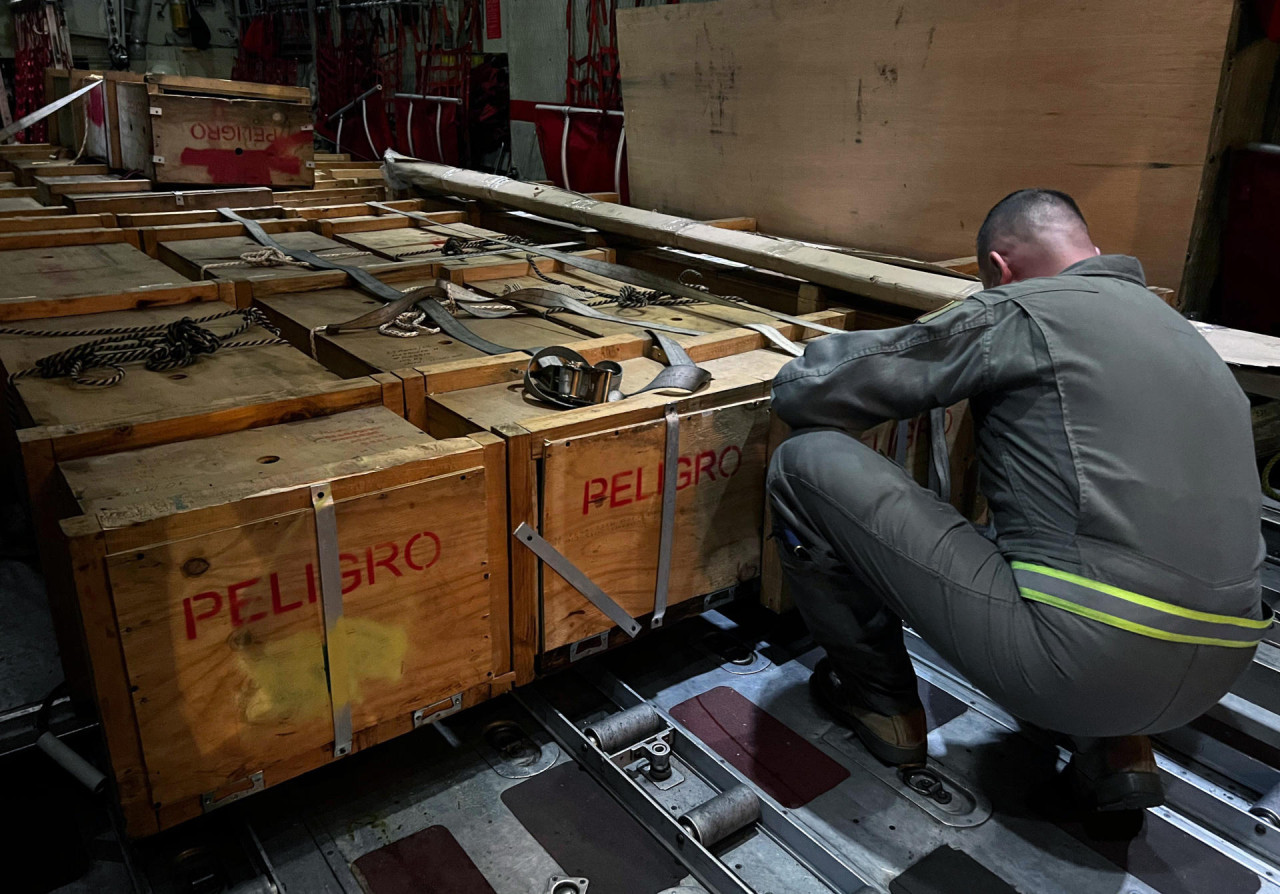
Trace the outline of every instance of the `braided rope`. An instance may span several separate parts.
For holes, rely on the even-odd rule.
[[[191,366],[204,354],[212,354],[221,349],[252,347],[287,343],[257,308],[232,310],[196,319],[186,317],[170,323],[139,327],[121,327],[64,331],[0,328],[0,334],[33,337],[90,337],[94,339],[38,359],[34,366],[12,374],[9,382],[35,375],[45,378],[71,378],[76,384],[92,387],[108,387],[118,384],[125,376],[125,364],[142,362],[147,370],[160,371]],[[229,317],[239,317],[240,321],[229,333],[217,334],[199,324]],[[256,325],[272,334],[272,338],[234,341]],[[98,370],[112,370],[107,376],[88,374]]]
[[[205,271],[227,268],[250,267],[276,267],[287,266],[309,268],[309,263],[292,258],[280,249],[271,246],[243,252],[237,260],[210,263],[201,267],[202,275]],[[360,250],[334,250],[330,249],[317,252],[317,256],[332,260],[369,255],[373,252]]]
[[[621,285],[616,294],[576,283],[572,283],[554,278],[539,269],[530,257],[529,270],[537,278],[549,284],[569,287],[596,297],[586,302],[589,307],[600,307],[615,304],[621,309],[642,308],[651,306],[672,307],[684,306],[700,302],[692,298],[672,296],[657,290],[643,290],[631,285]],[[549,313],[562,313],[568,310],[561,308],[551,308]]]
[[[413,338],[423,334],[438,334],[441,330],[437,327],[426,326],[422,325],[427,316],[425,312],[419,311],[408,311],[398,315],[395,319],[378,327],[378,331],[381,335],[402,338]]]

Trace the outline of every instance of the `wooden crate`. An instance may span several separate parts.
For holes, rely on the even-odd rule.
[[[132,308],[217,300],[221,295],[217,282],[193,282],[173,269],[146,256],[128,241],[126,230],[93,227],[91,222],[103,220],[99,215],[70,215],[50,221],[78,223],[84,229],[59,229],[32,233],[9,225],[22,221],[0,221],[0,268],[6,272],[0,279],[0,322],[95,313]],[[36,219],[44,227],[44,218]]]
[[[0,193],[0,218],[43,216],[54,216],[66,214],[70,210],[63,206],[43,206],[33,197],[21,197],[11,198]]]
[[[661,515],[658,478],[665,453],[665,407],[673,404],[679,416],[679,472],[668,620],[705,610],[741,584],[751,585],[760,573],[765,464],[770,424],[770,382],[790,356],[765,347],[763,336],[739,328],[693,339],[684,344],[692,359],[713,374],[711,384],[693,396],[649,392],[601,406],[560,411],[526,400],[521,383],[527,357],[513,354],[443,365],[425,377],[428,432],[440,438],[490,430],[507,441],[511,530],[527,522],[647,629],[654,603]],[[517,683],[533,677],[536,665],[543,672],[627,639],[614,623],[523,546],[513,543],[511,551],[513,645]],[[662,369],[648,337],[616,336],[573,345],[591,362],[611,359],[622,363],[624,388],[638,389]],[[815,321],[851,327],[853,314],[828,312],[812,316]],[[780,331],[798,339],[798,327],[782,324]]]
[[[385,185],[341,188],[319,188],[311,190],[276,192],[274,198],[278,204],[295,207],[330,205],[384,200],[387,192]]]
[[[49,69],[46,73],[46,103],[52,102],[85,85],[92,79],[104,80],[103,86],[60,110],[50,121],[50,138],[71,154],[80,154],[82,145],[84,156],[105,162],[114,169],[123,169],[120,136],[117,85],[122,82],[142,84],[145,76],[140,73],[116,71]]]
[[[81,387],[64,378],[8,377],[33,367],[40,358],[91,340],[93,336],[37,337],[12,333],[0,335],[0,384],[8,411],[0,422],[1,442],[10,469],[23,470],[45,574],[51,573],[46,545],[55,542],[59,516],[53,486],[57,462],[274,424],[367,406],[391,406],[398,414],[403,406],[403,388],[394,377],[342,380],[290,346],[280,344],[221,350],[186,368],[151,372],[139,364],[127,365],[125,378],[115,387]],[[170,306],[25,321],[8,327],[22,331],[73,332],[145,325],[166,325],[187,317],[198,319],[229,309],[225,303],[215,302],[193,307]],[[54,605],[54,619],[63,661],[74,692],[83,697],[87,679],[71,616]],[[255,326],[241,337],[245,340],[269,339],[269,333]],[[215,332],[228,332],[235,320],[204,324]]]
[[[60,472],[78,515],[65,522],[72,594],[82,617],[115,778],[130,836],[145,835],[193,817],[244,790],[269,787],[335,759],[335,710],[349,702],[355,752],[509,689],[511,680],[503,444],[491,435],[437,441],[385,409],[373,408],[199,440],[61,463]],[[326,636],[322,568],[331,559],[339,564],[341,619]],[[327,672],[346,665],[349,679],[330,685]],[[325,541],[326,517],[336,526],[336,542]]]
[[[309,187],[313,182],[312,155],[313,127],[308,89],[166,75],[148,75],[145,82],[117,84],[123,168],[143,171],[148,178],[160,183],[229,186]]]
[[[330,335],[313,333],[317,327],[350,320],[381,307],[382,302],[355,289],[343,288],[299,292],[255,291],[254,305],[261,308],[289,341],[340,375],[364,375],[389,371],[405,382],[406,418],[425,426],[425,394],[423,382],[439,365],[485,358],[483,353],[442,333],[403,338],[383,335],[375,329],[355,330]],[[548,318],[524,313],[498,319],[458,318],[470,330],[489,341],[517,350],[534,349],[552,344],[565,345],[601,337],[640,335],[645,324],[663,324],[710,333],[728,330],[746,323],[775,323],[773,319],[748,306],[726,308],[709,305],[664,307],[655,305],[642,308],[620,309],[611,305],[603,310],[633,321],[633,325],[564,313]],[[499,299],[508,289],[549,284],[529,274],[527,261],[514,262],[500,257],[488,259],[491,266],[448,267],[394,284],[404,292],[433,283],[436,276],[446,276],[476,292]],[[622,283],[563,267],[562,262],[540,258],[537,262],[544,275],[570,287],[586,286],[616,294]],[[698,336],[673,335],[677,341],[687,341]],[[508,275],[491,279],[495,271]]]
[[[432,216],[440,222],[432,224],[394,214],[355,217],[320,221],[319,232],[355,247],[373,252],[390,260],[429,259],[447,260],[451,257],[440,252],[447,240],[456,237],[465,241],[491,237],[508,238],[504,233],[473,226],[465,222],[460,212],[438,212]],[[513,248],[512,257],[522,256]]]

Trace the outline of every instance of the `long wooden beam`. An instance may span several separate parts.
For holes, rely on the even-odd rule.
[[[511,178],[406,158],[388,150],[385,167],[389,184],[398,189],[416,188],[423,191],[483,200],[657,245],[712,255],[914,310],[928,311],[977,291],[980,285],[969,280],[892,265],[751,232],[728,230],[685,218],[597,200],[559,188],[515,180]]]

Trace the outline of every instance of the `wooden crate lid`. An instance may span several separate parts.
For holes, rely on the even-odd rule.
[[[423,334],[409,339],[383,335],[374,328],[317,337],[317,358],[328,367],[345,374],[348,365],[340,367],[334,352],[340,353],[364,367],[363,372],[400,370],[471,358],[482,359],[485,354],[444,334]],[[310,330],[320,325],[344,322],[383,306],[381,302],[356,289],[331,289],[265,296],[254,299],[292,343],[304,350],[310,350]],[[521,316],[498,319],[462,318],[464,325],[478,336],[514,349],[532,348],[578,341],[587,336],[581,332],[538,317]],[[432,279],[396,282],[395,287],[405,291],[431,284]]]
[[[370,407],[312,419],[112,454],[62,462],[61,469],[84,513],[96,517],[104,529],[119,528],[163,517],[237,502],[257,496],[385,470],[477,448],[468,438],[438,441],[383,407]]]
[[[230,236],[206,239],[196,239],[173,242],[161,242],[162,252],[172,256],[193,270],[206,270],[206,276],[235,281],[283,275],[295,276],[310,269],[289,265],[274,267],[252,266],[240,260],[243,254],[262,250],[263,246],[248,236]],[[367,266],[385,261],[374,254],[356,254],[360,249],[334,241],[313,232],[274,233],[272,238],[286,248],[299,249],[334,257],[335,261],[347,266]]]
[[[0,195],[0,213],[19,214],[31,211],[39,211],[45,213],[65,214],[69,210],[64,207],[52,208],[47,209],[34,198],[27,196],[10,198]]]
[[[392,228],[340,233],[336,237],[343,242],[381,254],[392,260],[431,257],[438,253],[448,239],[452,237],[468,240],[493,237],[508,238],[505,234],[463,223],[451,223],[446,226],[420,225],[408,218],[404,218],[406,225]],[[384,218],[370,217],[370,224],[384,224]]]
[[[125,242],[92,245],[70,245],[39,248],[12,249],[0,252],[0,267],[5,273],[0,279],[0,300],[35,297],[44,298],[63,298],[89,294],[103,294],[149,286],[186,284],[191,281],[177,271],[154,259]]]
[[[221,407],[242,406],[280,397],[316,394],[342,381],[290,345],[277,345],[230,349],[199,357],[196,363],[184,369],[149,371],[140,364],[128,364],[124,380],[114,387],[86,387],[73,384],[69,379],[45,379],[32,375],[12,383],[34,425],[82,428],[193,416]],[[196,319],[227,310],[224,305],[215,304],[194,306],[168,306],[70,317],[25,321],[18,327],[27,330],[69,331],[165,324],[187,317]],[[92,336],[40,337],[0,335],[0,361],[9,375],[30,367],[40,358],[91,340]],[[204,324],[216,333],[226,332],[238,325],[238,318],[230,317]],[[245,340],[270,338],[268,331],[254,326],[241,337]],[[206,433],[196,429],[191,436]]]
[[[703,404],[742,387],[765,394],[766,388],[751,388],[770,381],[791,357],[776,351],[756,350],[719,358],[698,364],[712,374],[710,385],[693,395],[682,395],[677,392],[648,392],[614,403],[572,410],[559,410],[526,398],[522,382],[515,380],[429,396],[431,400],[483,429],[492,430],[514,423],[530,431],[544,433],[548,438],[555,429],[599,419],[606,426],[610,416],[630,411],[661,407],[672,402]],[[635,390],[649,383],[665,366],[661,363],[644,356],[620,360],[623,371],[623,391]]]

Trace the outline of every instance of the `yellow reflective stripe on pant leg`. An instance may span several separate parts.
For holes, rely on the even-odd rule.
[[[1142,606],[1192,620],[1229,625],[1259,630],[1269,629],[1272,623],[1272,619],[1256,620],[1204,612],[1179,606],[1081,576],[1038,564],[1016,561],[1010,564],[1013,569],[1031,571],[1091,589]]]
[[[1020,588],[1021,595],[1027,599],[1045,604],[1136,634],[1167,641],[1191,644],[1221,646],[1233,648],[1254,648],[1257,643],[1173,633],[1128,620],[1093,609],[1075,604],[1063,599],[1028,588]]]

